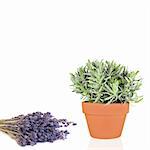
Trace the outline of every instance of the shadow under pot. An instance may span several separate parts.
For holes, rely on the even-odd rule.
[[[121,136],[124,124],[126,117],[127,112],[128,114],[129,108],[129,103],[125,103],[123,104],[119,103],[109,104],[103,104],[86,102],[82,102],[82,109],[84,114],[85,112],[85,115],[88,127],[91,137],[101,139],[109,139],[116,138]]]

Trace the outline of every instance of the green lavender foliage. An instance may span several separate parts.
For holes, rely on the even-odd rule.
[[[81,94],[84,101],[92,102],[97,103],[108,103],[106,104],[115,103],[137,102],[138,102],[142,100],[142,96],[137,96],[137,92],[140,88],[142,84],[142,82],[141,78],[138,78],[139,71],[128,71],[127,67],[124,66],[120,64],[118,64],[113,61],[101,61],[95,60],[97,61],[91,61],[89,59],[85,66],[83,66],[77,69],[77,71],[73,74],[74,73],[69,74],[71,75],[71,80],[73,84],[71,85],[73,88],[73,92],[79,93]]]

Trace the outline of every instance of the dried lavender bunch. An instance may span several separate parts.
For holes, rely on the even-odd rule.
[[[66,139],[69,132],[63,128],[69,127],[67,126],[72,125],[76,125],[76,123],[70,122],[69,122],[65,119],[56,119],[56,118],[52,116],[50,112],[44,113],[39,112],[35,112],[35,113],[24,115],[20,115],[16,117],[9,119],[4,120],[0,120],[0,131],[1,131],[7,134],[12,138],[15,139],[20,146],[32,145],[32,146],[38,143],[39,142],[54,142],[54,141],[62,139],[62,140]]]

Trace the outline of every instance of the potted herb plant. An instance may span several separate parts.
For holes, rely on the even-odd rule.
[[[106,139],[115,138],[121,136],[122,131],[126,116],[129,110],[129,105],[132,101],[136,103],[142,100],[142,96],[137,96],[137,92],[140,88],[142,84],[141,80],[138,76],[139,71],[129,71],[124,65],[118,64],[113,61],[103,61],[105,60],[100,61],[96,60],[97,61],[90,61],[89,59],[85,66],[79,67],[75,73],[71,73],[71,77],[73,92],[80,93],[82,96],[83,101],[82,104],[82,109],[85,114],[89,130],[91,136],[95,138]]]

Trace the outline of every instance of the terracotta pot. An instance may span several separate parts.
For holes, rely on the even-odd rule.
[[[110,105],[95,103],[83,102],[82,105],[83,113],[85,113],[85,115],[87,122],[90,134],[92,137],[102,139],[108,139],[120,137],[121,135],[125,120],[127,114],[129,110],[129,105],[128,103],[122,104],[108,104]]]

